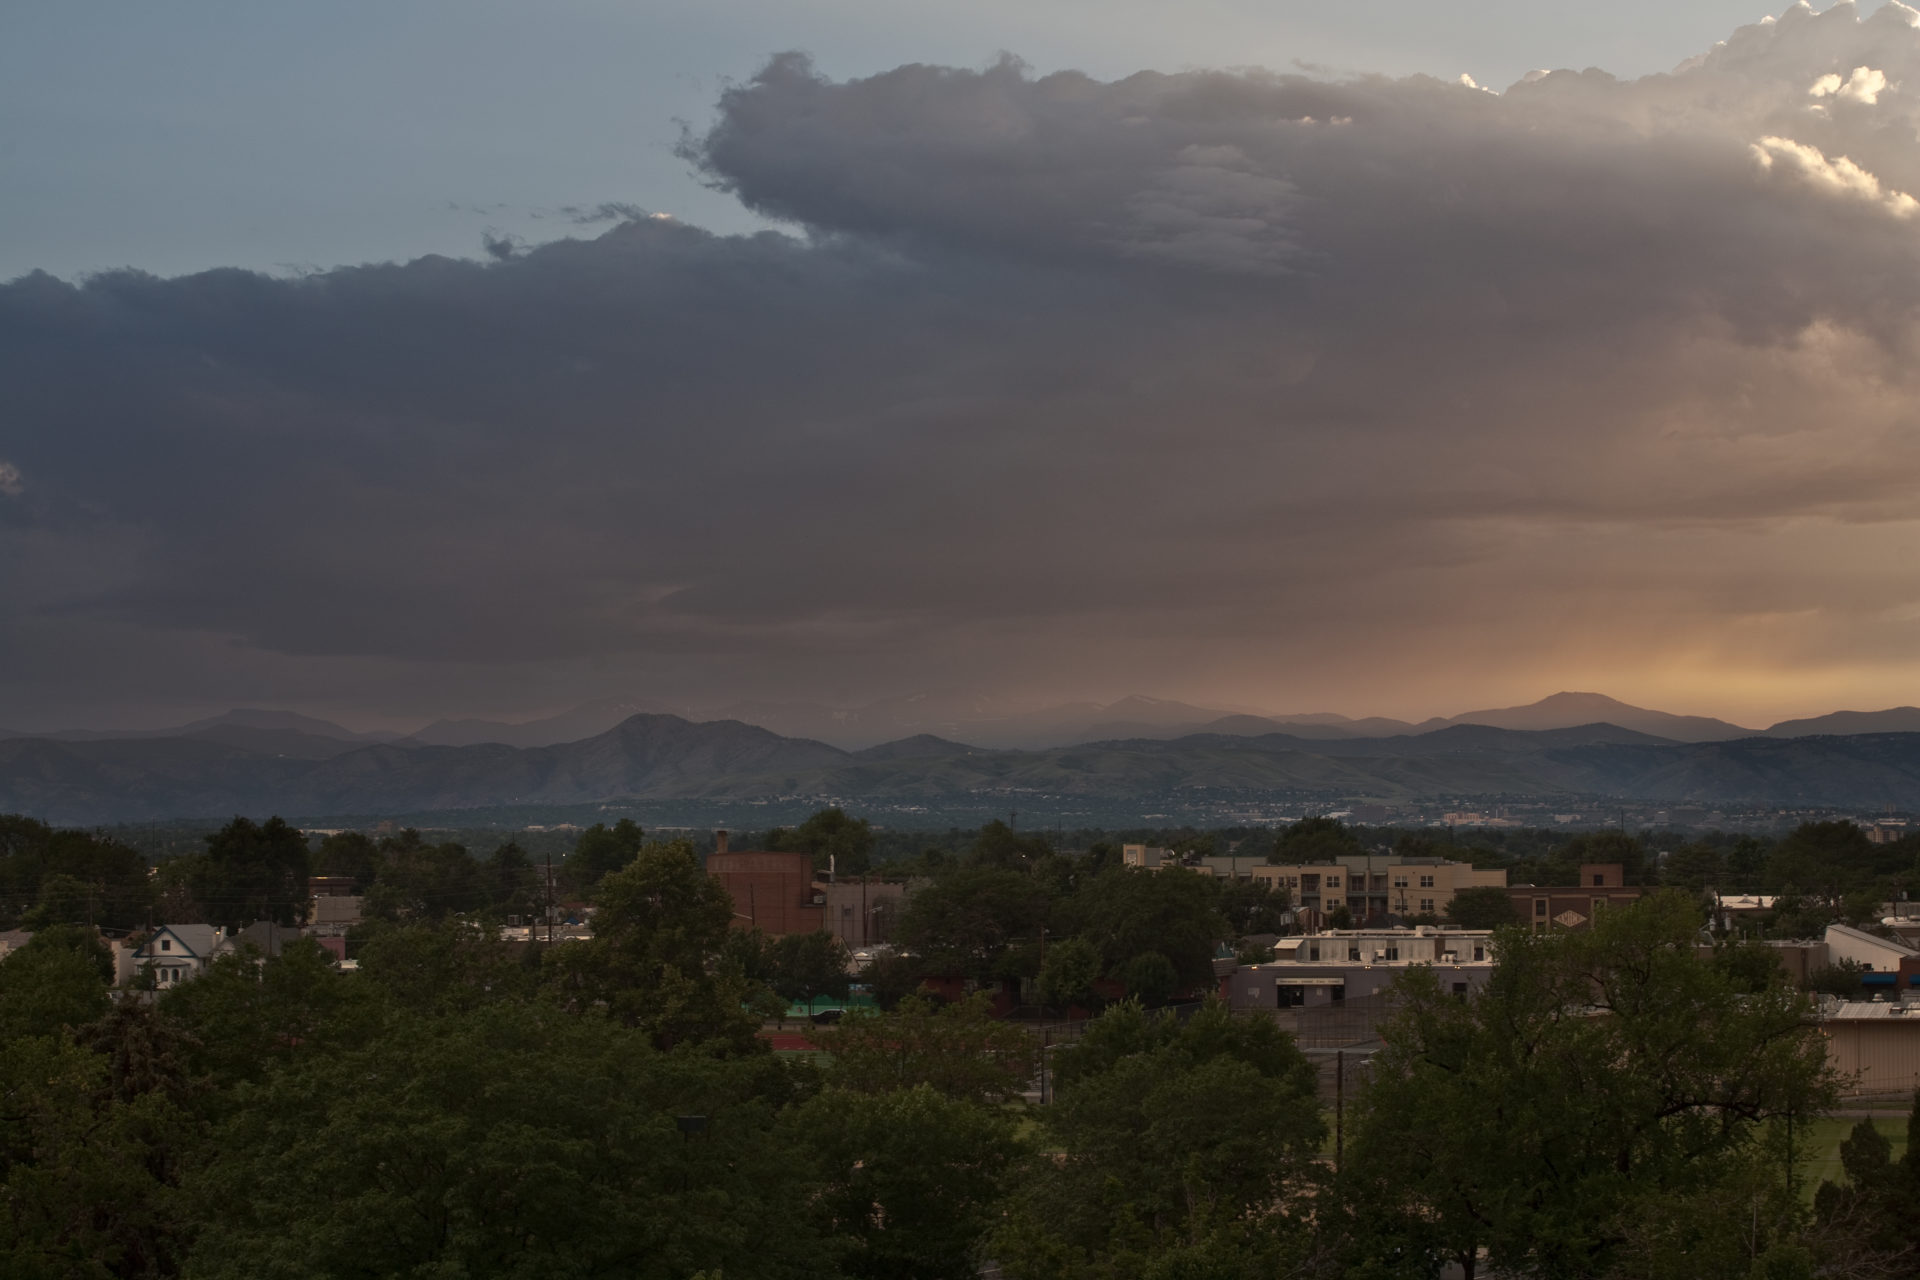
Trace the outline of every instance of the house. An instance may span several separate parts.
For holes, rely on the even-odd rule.
[[[24,947],[33,937],[32,931],[22,930],[0,931],[0,960],[4,960],[10,953]]]
[[[1646,892],[1641,886],[1625,886],[1623,864],[1581,864],[1577,885],[1572,887],[1520,885],[1507,888],[1518,921],[1538,931],[1588,928],[1597,914],[1607,908],[1629,905],[1637,901]]]
[[[159,926],[131,955],[136,972],[151,966],[157,987],[165,989],[199,976],[226,946],[228,939],[225,929],[203,924],[170,924]]]

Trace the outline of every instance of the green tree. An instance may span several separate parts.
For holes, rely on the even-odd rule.
[[[493,851],[480,867],[485,899],[483,910],[496,920],[511,916],[530,918],[544,915],[547,894],[544,876],[516,841],[508,840]]]
[[[1693,843],[1681,847],[1668,854],[1661,868],[1660,882],[1663,886],[1678,888],[1693,894],[1698,894],[1709,888],[1719,886],[1725,878],[1726,869],[1720,850],[1715,846],[1704,843]]]
[[[1157,1007],[1168,1002],[1179,990],[1179,974],[1170,960],[1159,952],[1150,951],[1139,954],[1128,961],[1120,973],[1129,996],[1136,997],[1149,1007]]]
[[[309,853],[304,834],[275,815],[260,825],[240,816],[206,839],[207,853],[195,869],[192,891],[208,922],[235,930],[261,920],[290,926],[304,919],[308,899]]]
[[[1814,1197],[1816,1248],[1831,1275],[1911,1275],[1920,1256],[1920,1228],[1912,1220],[1912,1206],[1920,1184],[1920,1093],[1916,1093],[1907,1123],[1909,1146],[1899,1161],[1891,1159],[1891,1145],[1872,1119],[1861,1119],[1840,1146],[1843,1182],[1823,1181]]]
[[[538,988],[538,951],[529,946],[517,947],[502,941],[496,932],[459,921],[447,920],[402,926],[377,922],[365,927],[358,946],[359,980],[377,988],[396,1005],[414,1015],[436,1015],[473,1010],[502,1000],[530,998]]]
[[[400,922],[427,922],[479,912],[488,904],[488,886],[470,853],[457,842],[428,843],[417,830],[409,828],[379,841],[380,871],[365,899],[364,912],[368,917]]]
[[[787,1001],[805,1001],[808,1005],[821,996],[844,998],[848,993],[851,981],[848,970],[849,954],[846,947],[829,931],[820,930],[810,933],[785,935],[773,940],[768,955],[769,978],[773,989]]]
[[[0,815],[0,928],[20,923],[32,929],[50,924],[73,923],[128,930],[144,920],[152,908],[153,897],[147,862],[138,852],[114,840],[82,831],[58,830],[29,818]]]
[[[1724,859],[1728,884],[1721,887],[1728,892],[1740,894],[1758,893],[1761,889],[1767,850],[1760,841],[1751,836],[1741,836],[1727,851]]]
[[[617,1020],[645,1031],[661,1049],[684,1043],[707,1044],[743,1052],[755,1048],[755,1021],[742,1005],[753,994],[743,978],[726,972],[722,962],[733,907],[724,887],[704,870],[690,842],[648,842],[627,866],[604,877],[598,887],[593,939],[552,947],[544,957],[553,990],[575,1010],[603,1009]]]
[[[839,875],[865,874],[871,867],[874,844],[873,832],[868,820],[851,818],[837,806],[818,811],[794,829],[777,828],[768,834],[768,849],[808,853],[812,857],[816,871],[824,872],[830,867]]]
[[[876,957],[859,976],[862,982],[868,986],[876,1002],[882,1010],[890,1012],[897,1008],[902,999],[919,991],[927,978],[934,975],[927,961],[911,953],[898,952]]]
[[[1366,851],[1356,836],[1336,818],[1310,817],[1291,825],[1277,837],[1274,848],[1268,859],[1270,864],[1295,865],[1334,861],[1343,856],[1362,854]]]
[[[590,892],[606,875],[624,868],[639,854],[645,842],[643,830],[629,818],[621,818],[610,828],[602,823],[596,823],[579,834],[571,854],[565,861],[564,868],[570,880],[580,892]]]
[[[379,847],[371,837],[360,831],[338,831],[323,838],[313,858],[312,873],[317,876],[346,877],[352,879],[354,893],[364,895],[377,879],[383,860]]]
[[[191,1037],[187,1058],[190,1073],[207,1081],[214,1091],[207,1106],[216,1112],[237,1102],[236,1085],[261,1080],[270,1070],[300,1056],[341,1045],[359,1043],[377,1034],[379,1011],[367,985],[348,981],[335,969],[333,957],[309,938],[287,944],[279,956],[263,960],[236,952],[220,956],[196,979],[173,986],[160,997],[160,1013]]]
[[[1255,934],[1282,932],[1285,924],[1284,917],[1291,905],[1288,891],[1261,881],[1249,880],[1226,881],[1220,888],[1217,908],[1233,937],[1242,937]]]
[[[973,865],[1018,870],[1027,869],[1051,855],[1052,849],[1043,835],[1021,835],[1010,826],[996,819],[985,824],[980,830],[967,856]]]
[[[1808,973],[1806,983],[1807,990],[1814,993],[1831,995],[1851,999],[1859,999],[1864,991],[1862,975],[1870,971],[1870,967],[1862,962],[1843,958],[1835,962],[1815,969]]]
[[[1506,890],[1491,886],[1472,886],[1455,892],[1447,906],[1445,914],[1446,924],[1462,929],[1492,929],[1516,923],[1519,919]]]
[[[1071,1005],[1090,1006],[1094,1000],[1093,987],[1100,974],[1101,961],[1098,950],[1086,939],[1075,936],[1053,943],[1041,964],[1036,984],[1039,997],[1043,1005],[1062,1010]]]
[[[1037,1070],[1037,1046],[1032,1033],[1020,1026],[992,1018],[986,997],[978,995],[946,1006],[928,996],[909,995],[892,1014],[850,1009],[835,1027],[814,1033],[814,1038],[833,1055],[832,1079],[843,1088],[862,1093],[881,1093],[927,1085],[948,1097],[975,1103],[1005,1102],[1021,1095]]]
[[[1310,1065],[1273,1022],[1235,1019],[1215,1000],[1182,1027],[1167,1018],[1150,1018],[1131,1003],[1112,1008],[1092,1025],[1074,1066],[1058,1076],[1058,1102],[1041,1113],[1048,1144],[1058,1152],[1031,1161],[993,1240],[992,1254],[1014,1280],[1150,1275],[1250,1276],[1291,1273],[1306,1252],[1317,1149],[1325,1135]]]
[[[1498,935],[1499,967],[1486,987],[1462,1000],[1444,991],[1427,969],[1412,970],[1396,982],[1402,1010],[1385,1028],[1352,1129],[1350,1193],[1364,1218],[1386,1225],[1405,1254],[1452,1259],[1472,1278],[1483,1247],[1492,1266],[1527,1274],[1603,1276],[1633,1257],[1637,1275],[1663,1273],[1680,1264],[1670,1250],[1693,1249],[1675,1206],[1696,1214],[1748,1185],[1784,1186],[1755,1172],[1772,1122],[1790,1115],[1812,1117],[1831,1104],[1836,1086],[1803,997],[1779,984],[1751,993],[1696,947],[1700,918],[1684,895],[1666,892],[1604,915],[1589,932],[1542,934],[1511,928]],[[1702,1275],[1742,1276],[1768,1240],[1748,1240],[1744,1256],[1717,1259]],[[1663,1234],[1627,1229],[1640,1219],[1676,1227]],[[1773,1203],[1770,1222],[1791,1222],[1791,1206]]]
[[[1074,904],[1082,922],[1078,932],[1096,946],[1108,973],[1117,973],[1139,956],[1156,952],[1172,964],[1177,988],[1211,985],[1212,960],[1217,944],[1228,936],[1228,926],[1215,907],[1215,893],[1208,878],[1185,872],[1122,868],[1088,882]]]
[[[182,1136],[183,1120],[167,1098],[155,1092],[127,1098],[116,1094],[109,1058],[78,1046],[70,1035],[0,1035],[0,1213],[0,1268],[11,1277],[158,1277],[178,1274],[181,1239],[188,1229],[171,1197],[169,1144]]]
[[[1030,940],[1037,944],[1039,930],[1048,918],[1050,903],[1044,888],[1019,871],[988,867],[969,867],[952,872],[912,895],[902,912],[896,934],[903,946],[921,956],[931,972],[982,979],[1000,976],[1001,961],[1013,944]]]
[[[911,1088],[868,1094],[831,1089],[797,1108],[783,1125],[787,1149],[812,1153],[824,1175],[808,1203],[819,1235],[848,1246],[839,1263],[844,1275],[877,1279],[970,1280],[980,1273],[979,1242],[1001,1215],[1001,1185],[1020,1150],[1010,1113],[950,1098],[924,1082]]]
[[[106,1014],[110,1006],[107,990],[113,971],[106,949],[91,930],[69,925],[42,930],[29,943],[0,961],[0,1039],[51,1035],[90,1024]]]
[[[1779,843],[1767,857],[1763,874],[1767,886],[1775,893],[1800,893],[1824,904],[1839,905],[1846,895],[1867,888],[1873,879],[1874,847],[1855,823],[1842,821],[1804,823]]]
[[[733,1061],[653,1052],[644,1036],[604,1019],[575,1018],[539,1004],[507,1002],[444,1018],[397,1018],[369,1044],[290,1060],[260,1084],[239,1088],[235,1107],[213,1137],[219,1154],[187,1188],[202,1228],[189,1271],[210,1280],[268,1275],[304,1277],[614,1275],[674,1280],[706,1270],[741,1280],[787,1280],[818,1274],[821,1243],[805,1215],[808,1162],[777,1139],[776,1108],[785,1089],[770,1059]],[[679,1116],[698,1116],[698,1133],[681,1130]]]

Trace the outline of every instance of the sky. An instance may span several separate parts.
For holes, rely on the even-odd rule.
[[[1920,364],[1920,16],[1898,4],[1759,12],[1746,5],[1081,0],[449,3],[268,6],[187,3],[13,7],[0,26],[0,727],[150,726],[240,705],[291,707],[363,727],[406,727],[447,714],[530,716],[608,695],[710,707],[753,698],[834,703],[961,688],[1030,704],[1146,693],[1232,708],[1426,717],[1579,689],[1744,723],[1920,701]]]

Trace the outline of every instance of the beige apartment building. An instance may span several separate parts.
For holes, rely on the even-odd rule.
[[[1258,866],[1252,877],[1287,891],[1295,905],[1324,913],[1344,905],[1356,921],[1385,916],[1443,915],[1456,892],[1471,887],[1507,887],[1505,869],[1477,869],[1469,864],[1434,858],[1369,857],[1351,854],[1327,864]]]
[[[1435,858],[1407,858],[1390,855],[1346,855],[1327,863],[1274,865],[1252,858],[1213,857],[1182,860],[1170,851],[1142,845],[1125,845],[1122,852],[1124,864],[1150,869],[1177,868],[1212,876],[1262,882],[1287,891],[1294,905],[1323,914],[1344,905],[1357,922],[1386,916],[1443,915],[1456,892],[1471,887],[1507,888],[1505,869],[1479,869],[1465,863]]]

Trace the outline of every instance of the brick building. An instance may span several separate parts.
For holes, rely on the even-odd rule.
[[[1633,904],[1645,893],[1643,887],[1623,885],[1623,864],[1581,864],[1577,885],[1572,887],[1520,885],[1506,887],[1518,920],[1539,932],[1555,928],[1582,929],[1589,927],[1595,915],[1606,908]]]
[[[769,935],[815,932],[826,926],[826,894],[814,885],[812,858],[809,854],[766,851],[730,851],[725,830],[717,833],[716,851],[707,858],[706,871],[720,882],[733,901],[733,925],[743,928],[757,927]]]

